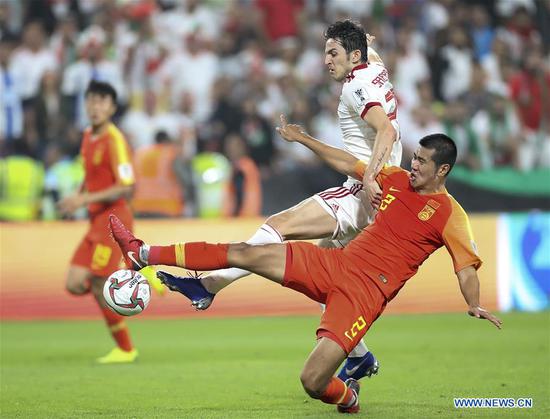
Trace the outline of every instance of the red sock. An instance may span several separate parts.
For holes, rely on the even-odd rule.
[[[149,250],[148,264],[153,265],[160,265],[177,266],[195,270],[214,270],[229,267],[227,260],[228,244],[211,244],[203,242],[194,242],[192,243],[179,244],[168,246],[151,246]]]
[[[337,404],[347,406],[353,400],[354,394],[353,390],[349,389],[341,380],[333,376],[332,378],[320,399],[322,401],[329,404]]]
[[[123,317],[115,313],[109,308],[101,308],[102,312],[106,322],[114,340],[119,348],[123,350],[128,352],[132,350],[133,348],[130,338],[128,329],[123,319]]]

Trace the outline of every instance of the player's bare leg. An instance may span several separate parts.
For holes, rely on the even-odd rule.
[[[258,244],[281,243],[287,240],[301,239],[303,240],[327,237],[332,235],[336,227],[336,220],[332,217],[312,198],[308,198],[295,206],[269,217],[266,221],[246,243],[251,244]],[[250,272],[242,269],[231,268],[224,270],[220,270],[212,272],[201,280],[201,282],[209,292],[215,294],[233,282],[250,274]],[[267,224],[268,228],[264,228]]]
[[[66,279],[66,290],[70,293],[74,295],[83,295],[89,292],[91,287],[90,280],[92,276],[90,272],[87,268],[74,265],[70,265],[68,273]]]
[[[138,266],[162,264],[190,269],[209,270],[230,267],[237,267],[248,270],[278,283],[283,283],[286,268],[287,248],[286,244],[272,244],[257,246],[245,243],[229,244],[212,244],[201,242],[188,243],[165,246],[150,246],[134,236],[120,221],[116,216],[110,215],[110,226],[113,237],[120,247],[125,258]],[[301,380],[306,391],[311,397],[319,399],[326,403],[337,404],[339,412],[354,413],[359,410],[358,397],[359,385],[354,379],[350,379],[345,383],[333,375],[346,356],[346,352],[335,342],[323,336],[319,341],[316,347],[308,359],[301,375]]]
[[[308,198],[295,206],[270,217],[265,222],[246,243],[253,245],[257,245],[281,243],[286,240],[299,239],[312,239],[332,236],[337,226],[336,221],[314,198]],[[238,268],[215,270],[206,276],[199,278],[190,276],[181,278],[162,271],[158,273],[159,278],[172,290],[180,292],[189,298],[196,309],[201,310],[207,309],[211,305],[216,293],[235,281],[250,274],[249,270]]]
[[[326,403],[338,405],[338,411],[345,413],[355,413],[359,411],[359,383],[352,378],[348,379],[345,383],[333,375],[339,366],[346,357],[345,351],[334,341],[326,337],[321,337],[316,346],[309,356],[303,369],[300,378],[304,389],[312,398],[319,399]]]
[[[369,377],[378,374],[380,366],[378,361],[372,352],[370,352],[366,344],[362,338],[357,345],[348,355],[344,364],[338,374],[338,378],[345,382],[350,378],[357,380],[359,380],[364,377]],[[343,248],[349,240],[334,240],[326,238],[318,241],[318,246],[324,248]],[[325,304],[320,304],[323,311],[325,310]]]

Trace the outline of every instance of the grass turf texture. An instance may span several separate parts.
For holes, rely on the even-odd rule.
[[[130,320],[130,326],[141,356],[136,364],[99,366],[93,363],[94,359],[112,349],[102,322],[5,322],[1,324],[0,416],[5,418],[26,417],[74,418],[79,417],[199,418],[220,417],[238,418],[341,417],[333,407],[308,398],[302,390],[299,380],[299,372],[314,343],[313,333],[318,322],[314,317],[281,318],[207,319],[185,320]],[[487,322],[471,319],[462,314],[390,316],[382,317],[369,332],[367,341],[382,363],[380,375],[370,380],[362,380],[361,415],[374,418],[483,417],[550,417],[549,312],[533,314],[503,314],[504,328],[500,333]],[[532,397],[534,407],[530,409],[453,409],[453,397]]]

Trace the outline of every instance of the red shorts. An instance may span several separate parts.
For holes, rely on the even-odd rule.
[[[130,209],[126,206],[123,207],[118,207],[100,213],[92,217],[90,221],[90,228],[76,250],[71,260],[71,265],[81,266],[89,269],[93,275],[101,277],[107,277],[113,272],[124,266],[121,252],[119,247],[110,235],[109,226],[109,214],[116,214],[126,226],[131,230],[133,226],[133,217]]]
[[[343,253],[341,249],[330,249],[322,248],[306,242],[287,243],[286,263],[284,279],[282,285],[291,288],[304,294],[315,301],[326,304],[326,309],[322,316],[320,325],[317,331],[317,337],[327,337],[339,344],[347,354],[356,346],[373,323],[383,311],[387,302],[385,297],[375,284],[358,269],[350,258]]]

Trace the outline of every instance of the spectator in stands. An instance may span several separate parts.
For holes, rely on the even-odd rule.
[[[418,93],[416,86],[419,81],[429,79],[430,73],[427,61],[424,54],[415,46],[410,41],[412,31],[402,29],[397,31],[396,43],[397,41],[396,50],[397,54],[396,59],[396,66],[393,75],[394,85],[398,98],[400,110],[404,107],[411,109],[418,103],[419,99],[417,95]]]
[[[274,147],[272,126],[264,117],[259,114],[256,102],[253,97],[244,100],[243,109],[244,115],[240,129],[241,135],[245,141],[251,157],[258,166],[268,168],[271,164],[274,158]]]
[[[46,35],[42,26],[39,22],[31,22],[25,26],[22,45],[14,51],[10,64],[11,70],[17,76],[16,81],[16,87],[23,102],[24,106],[28,106],[39,92],[41,80],[47,71],[55,71],[57,68],[57,62],[55,56],[45,43]]]
[[[512,62],[508,52],[508,48],[505,42],[500,37],[496,36],[493,40],[491,51],[483,57],[480,63],[484,69],[488,77],[487,84],[487,88],[491,93],[508,96],[508,88],[506,82],[506,64]]]
[[[64,73],[61,89],[62,93],[72,105],[68,107],[74,110],[73,121],[82,131],[88,124],[86,113],[84,109],[84,94],[88,85],[91,80],[100,80],[108,82],[113,85],[117,93],[119,100],[123,106],[126,102],[127,93],[121,69],[120,63],[105,59],[104,54],[104,44],[106,40],[106,36],[104,30],[97,26],[91,26],[79,36],[78,47],[81,58],[77,61],[67,67]]]
[[[246,144],[242,137],[235,133],[231,133],[225,140],[224,148],[231,165],[231,173],[229,181],[227,184],[226,195],[224,202],[224,216],[235,217],[258,216],[261,214],[262,196],[260,173],[254,161],[249,157]]]
[[[159,70],[164,85],[170,93],[173,107],[178,107],[180,99],[184,93],[191,94],[193,106],[192,116],[196,120],[201,122],[206,121],[212,110],[212,88],[218,74],[219,58],[206,48],[204,40],[197,34],[189,34],[185,40],[185,52],[175,51]]]
[[[78,59],[77,43],[78,33],[78,29],[75,15],[69,15],[59,22],[49,42],[50,48],[54,54],[59,68],[63,70],[70,64]]]
[[[0,221],[27,221],[36,220],[39,215],[44,184],[44,170],[42,162],[36,160],[32,157],[27,142],[23,139],[11,142],[11,154],[6,157],[0,159]]]
[[[267,38],[271,43],[287,37],[297,37],[299,34],[299,24],[300,14],[303,9],[304,4],[304,0],[255,0],[256,5],[260,13],[260,23],[265,32]]]
[[[473,118],[471,126],[478,140],[479,150],[479,160],[480,168],[485,170],[497,167],[508,166],[517,164],[517,150],[521,141],[520,125],[512,104],[504,96],[494,96],[488,109],[479,110]]]
[[[443,72],[442,85],[442,92],[443,98],[447,101],[454,100],[459,96],[465,92],[470,84],[473,60],[468,37],[466,31],[460,27],[456,26],[449,29],[449,43],[442,48],[441,55],[448,65]]]
[[[479,63],[475,62],[472,66],[471,78],[468,90],[459,96],[458,99],[466,106],[467,112],[470,117],[474,115],[477,111],[488,108],[493,98],[487,87],[487,75],[483,67]]]
[[[475,132],[472,127],[471,120],[467,107],[464,102],[457,100],[446,104],[443,116],[443,132],[449,136],[452,136],[457,148],[457,164],[461,164],[477,170],[480,166],[480,151],[478,145],[478,139]]]
[[[60,142],[50,142],[44,154],[45,168],[46,168],[45,177],[44,196],[42,206],[42,218],[46,220],[60,219],[61,215],[58,210],[57,203],[62,199],[77,193],[84,179],[84,170],[82,162],[80,158],[71,158],[66,151],[66,147]],[[75,219],[86,219],[87,215],[87,208],[80,208],[72,214],[70,218]]]
[[[0,156],[5,153],[4,146],[22,136],[23,128],[23,115],[22,102],[16,79],[18,76],[10,65],[11,61],[11,55],[14,44],[8,36],[3,36],[0,39]]]
[[[40,148],[42,153],[49,142],[56,141],[61,141],[66,131],[66,126],[68,122],[65,117],[70,111],[63,107],[67,105],[62,101],[59,88],[60,87],[59,73],[50,71],[45,73],[42,79],[39,93],[35,98],[33,106],[36,115],[35,122],[38,136],[42,143]]]
[[[184,195],[182,189],[182,182],[177,176],[179,172],[173,169],[180,152],[178,148],[165,131],[160,131],[155,134],[155,144],[143,147],[136,151],[134,158],[136,173],[136,187],[132,202],[133,211],[139,216],[156,217],[175,217],[182,216],[184,212]]]
[[[149,147],[155,143],[155,134],[160,131],[167,132],[171,138],[176,138],[179,133],[179,129],[177,119],[177,115],[162,111],[158,105],[157,94],[154,90],[148,89],[143,93],[143,107],[138,107],[137,100],[133,101],[136,106],[128,110],[124,116],[121,123],[122,130],[127,134],[129,142],[134,150],[138,150],[144,147]]]
[[[494,30],[490,23],[489,15],[486,8],[481,5],[474,5],[471,10],[471,19],[470,36],[473,42],[474,59],[478,61],[482,60],[491,50],[494,36]]]
[[[550,98],[550,72],[545,67],[540,49],[535,48],[525,51],[520,71],[513,76],[509,83],[511,96],[516,108],[524,135],[524,140],[518,149],[518,160],[521,170],[529,170],[536,167],[550,167],[550,136],[549,132]]]

